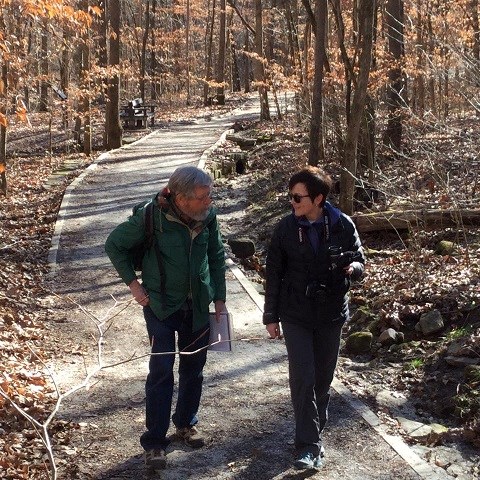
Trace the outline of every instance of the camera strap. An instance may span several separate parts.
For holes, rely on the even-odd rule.
[[[329,245],[331,238],[331,232],[330,217],[328,212],[324,206],[324,233],[325,243]]]

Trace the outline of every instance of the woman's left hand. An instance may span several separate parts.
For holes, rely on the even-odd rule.
[[[344,272],[346,276],[351,276],[353,273],[354,269],[352,265],[351,264],[344,268]]]

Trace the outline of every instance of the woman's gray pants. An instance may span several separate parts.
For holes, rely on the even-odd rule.
[[[327,421],[328,415],[329,392],[337,362],[343,321],[332,322],[327,325],[311,327],[298,325],[281,321],[288,354],[289,364],[289,381],[296,425],[295,434],[295,446],[301,452],[311,452],[314,456],[318,456],[321,448],[321,433]]]

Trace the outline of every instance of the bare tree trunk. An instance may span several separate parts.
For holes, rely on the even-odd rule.
[[[414,105],[415,111],[422,119],[425,111],[425,58],[426,52],[424,34],[424,29],[421,6],[423,0],[417,0],[417,6],[416,4],[417,13],[416,22],[417,20],[416,31],[416,50],[417,56],[416,63],[418,72],[415,78],[415,93],[413,96],[415,104]]]
[[[151,30],[151,45],[150,64],[151,86],[151,91],[150,95],[152,101],[156,101],[157,97],[158,86],[157,75],[158,64],[156,56],[156,37],[155,33],[156,23],[156,12],[157,0],[152,0]]]
[[[368,83],[372,58],[374,14],[376,2],[371,0],[360,0],[359,11],[359,38],[360,48],[359,71],[352,103],[350,121],[347,128],[347,132],[345,148],[345,155],[342,164],[340,203],[340,207],[346,214],[353,214],[353,197],[356,171],[357,169],[357,150],[358,138],[365,107]]]
[[[145,102],[145,95],[146,73],[146,62],[147,48],[148,38],[150,34],[151,15],[150,14],[150,0],[146,0],[145,10],[145,25],[142,38],[142,44],[140,64],[140,82],[139,86],[140,90],[140,96]],[[187,47],[188,50],[188,44]]]
[[[429,101],[430,99],[429,109],[435,117],[437,114],[437,101],[435,91],[435,78],[431,71],[430,73],[428,83]],[[431,14],[431,12],[428,12],[427,17],[428,39],[428,53],[432,59],[435,55],[436,39],[433,29]]]
[[[246,54],[244,57],[244,93],[250,93],[251,71],[250,67],[251,65],[251,60],[248,54],[250,51],[249,32],[248,28],[245,28],[245,43],[244,50]]]
[[[40,69],[42,77],[40,89],[40,98],[39,111],[44,112],[48,111],[48,83],[47,79],[49,74],[49,65],[48,42],[48,23],[44,21],[41,36],[41,50],[42,52],[40,64]]]
[[[225,76],[225,68],[226,46],[226,0],[220,0],[220,10],[219,43],[219,47],[216,68],[216,79],[217,87],[216,98],[219,105],[225,105],[225,90],[224,86]]]
[[[0,193],[6,196],[7,194],[6,162],[7,131],[7,125],[6,121],[8,92],[8,65],[3,62],[1,69],[1,77],[3,88],[0,89],[0,114],[4,117],[0,119]]]
[[[315,166],[325,158],[325,154],[323,142],[323,87],[324,67],[326,54],[325,45],[327,11],[327,0],[317,0],[315,6],[315,21],[316,25],[315,42],[315,69],[313,91],[313,96],[310,129],[310,140],[308,164]]]
[[[260,101],[260,120],[270,120],[270,116],[267,89],[264,72],[263,61],[263,28],[262,7],[261,0],[255,0],[255,52],[257,56],[253,63],[255,79],[258,86]]]
[[[241,91],[241,85],[239,69],[238,62],[238,56],[236,47],[235,43],[235,39],[232,33],[230,31],[229,35],[231,52],[232,60],[232,76],[231,74],[232,80],[231,79],[232,87],[232,91],[237,92]]]
[[[191,83],[190,76],[191,78],[190,65],[190,31],[191,17],[190,0],[186,0],[186,16],[185,41],[186,49],[185,53],[186,69],[186,104],[188,107],[191,103]]]
[[[304,81],[302,93],[303,101],[303,113],[311,111],[311,104],[310,81],[308,73],[310,64],[308,60],[309,59],[308,52],[310,48],[311,44],[311,38],[312,26],[308,20],[305,25],[304,37],[303,60],[303,75]]]
[[[395,65],[389,71],[389,84],[387,94],[387,101],[389,112],[389,118],[384,137],[384,143],[397,152],[401,152],[402,134],[403,125],[402,127],[401,109],[405,105],[404,92],[405,85],[402,65],[404,54],[404,15],[403,0],[388,0],[386,6],[386,17],[389,51]]]
[[[479,4],[478,0],[470,0],[470,11],[472,20],[473,34],[473,42],[472,51],[475,62],[480,62],[480,31],[479,8]],[[478,69],[478,63],[477,66]]]
[[[122,143],[122,130],[119,118],[119,96],[120,74],[113,74],[108,81],[108,99],[106,111],[108,129],[107,136],[107,149],[113,149],[121,147]],[[120,0],[109,0],[109,9],[107,17],[109,19],[112,31],[114,35],[110,37],[110,50],[109,65],[114,68],[119,68],[120,60]]]
[[[204,106],[208,106],[211,102],[209,96],[209,91],[210,87],[209,84],[212,78],[212,67],[213,59],[212,61],[213,47],[213,41],[215,18],[216,0],[212,0],[212,11],[210,20],[207,22],[206,37],[206,68],[204,90]]]
[[[83,78],[82,80],[84,93],[83,94],[81,109],[83,114],[84,123],[83,151],[86,155],[90,155],[92,151],[91,119],[90,112],[90,82],[89,78],[90,62],[90,46],[87,39],[85,44],[82,47],[82,72]]]

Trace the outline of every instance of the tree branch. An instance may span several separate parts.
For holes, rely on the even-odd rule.
[[[234,1],[235,0],[227,0],[227,2],[235,11],[239,17],[243,25],[254,35],[255,35],[255,31],[245,19],[239,10]]]

